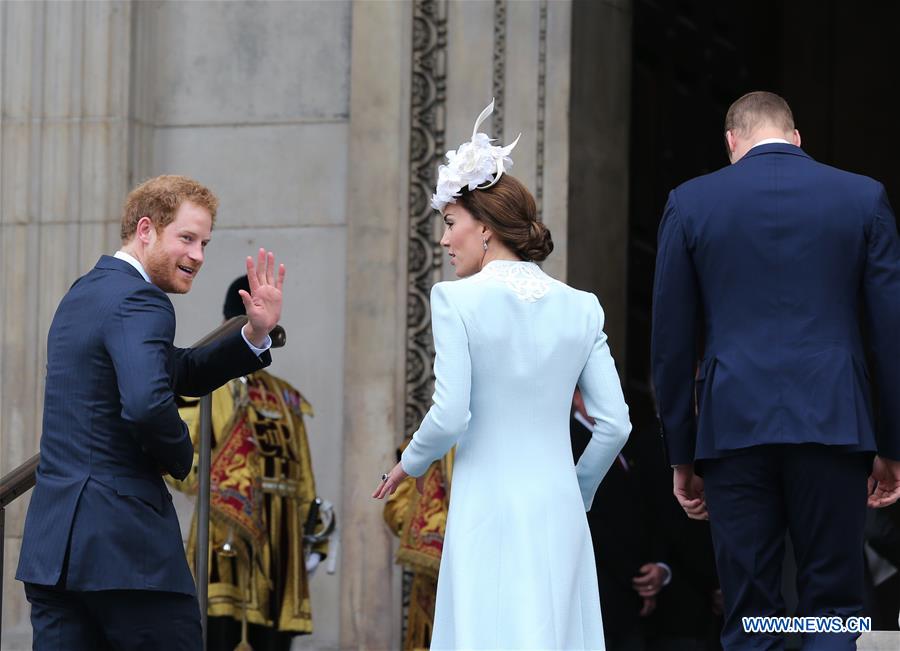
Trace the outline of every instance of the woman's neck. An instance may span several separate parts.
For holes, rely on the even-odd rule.
[[[489,250],[485,252],[481,262],[481,267],[482,269],[489,263],[493,261],[503,260],[508,261],[521,261],[523,259],[507,248],[503,246],[494,245],[493,247],[489,247]]]

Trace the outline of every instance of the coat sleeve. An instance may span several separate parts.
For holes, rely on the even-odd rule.
[[[900,402],[896,398],[896,391],[900,383],[900,298],[900,240],[895,219],[884,188],[879,184],[874,211],[867,238],[867,253],[863,281],[863,291],[869,329],[869,338],[875,364],[875,384],[879,392],[877,446],[879,455],[894,460],[900,460]]]
[[[232,379],[263,369],[271,364],[272,358],[268,350],[258,357],[249,347],[238,329],[225,338],[198,348],[174,348],[172,354],[173,388],[178,395],[197,397],[210,393]]]
[[[435,361],[434,365],[435,387],[432,406],[401,456],[402,467],[409,475],[418,477],[424,474],[432,462],[442,457],[456,442],[461,434],[467,430],[470,416],[471,362],[465,326],[458,312],[449,299],[444,282],[433,286],[431,294],[432,327],[435,347]]]
[[[190,471],[193,454],[193,448],[187,428],[179,417],[169,373],[169,360],[175,329],[175,315],[171,303],[159,290],[149,285],[125,297],[105,330],[105,346],[115,369],[121,406],[121,417],[135,427],[143,448],[156,462],[177,479],[183,479]]]
[[[696,445],[696,418],[694,406],[694,381],[697,356],[699,289],[684,230],[678,212],[675,191],[670,194],[660,225],[653,296],[651,351],[652,373],[659,417],[670,465],[693,463]]]
[[[597,334],[588,358],[578,380],[587,413],[594,422],[590,439],[576,465],[576,474],[586,510],[590,510],[596,492],[603,478],[627,441],[631,429],[628,408],[625,402],[619,379],[604,330],[604,312],[594,296],[597,313]]]

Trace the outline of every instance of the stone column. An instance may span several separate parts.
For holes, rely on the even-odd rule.
[[[411,10],[410,3],[376,3],[360,0],[353,2],[347,224],[347,277],[344,385],[344,478],[342,520],[341,648],[384,649],[400,647],[399,574],[394,570],[392,537],[382,519],[382,503],[369,498],[383,472],[395,465],[394,451],[403,429],[406,239],[410,64]]]
[[[631,0],[574,0],[572,11],[571,122],[571,147],[569,155],[569,175],[568,270],[570,285],[597,294],[606,313],[606,331],[620,374],[624,378],[627,295],[627,274],[631,76]]]
[[[10,2],[0,6],[0,198],[0,254],[5,272],[0,280],[0,426],[0,474],[10,471],[37,451],[40,433],[47,330],[58,302],[73,281],[92,267],[101,253],[117,247],[119,211],[127,181],[128,116],[131,2]],[[28,497],[22,497],[7,510],[3,595],[3,648],[26,648],[30,643],[28,611],[21,585],[13,580]]]

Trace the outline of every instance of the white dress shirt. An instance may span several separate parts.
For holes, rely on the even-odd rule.
[[[750,149],[763,145],[776,143],[791,144],[789,141],[781,138],[768,138],[759,141],[752,145]]]

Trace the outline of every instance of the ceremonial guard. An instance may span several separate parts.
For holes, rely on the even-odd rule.
[[[311,406],[296,388],[266,372],[254,372],[215,391],[212,396],[212,443],[209,565],[208,648],[231,651],[240,642],[256,651],[287,650],[294,635],[311,633],[313,629],[308,576],[326,555],[333,516],[330,506],[317,498],[304,418],[314,414]],[[183,400],[180,415],[189,426],[195,449],[199,449],[199,402]],[[226,320],[244,313],[238,292],[247,281],[239,277],[228,290],[224,310]],[[190,477],[176,485],[179,490],[196,494],[198,481],[197,455]],[[195,512],[188,543],[187,555],[195,571],[197,517]]]
[[[439,462],[434,463],[423,477],[421,494],[417,491],[415,477],[407,478],[385,504],[384,517],[388,525],[400,541],[395,561],[404,567],[403,601],[405,606],[405,614],[403,651],[417,651],[429,648],[433,624],[438,572],[448,511],[454,451],[450,450]]]

